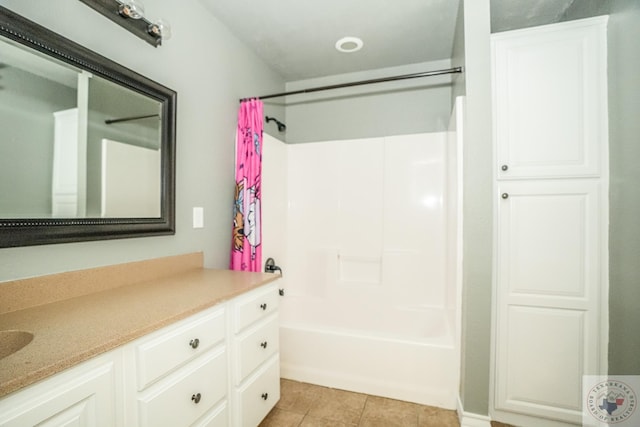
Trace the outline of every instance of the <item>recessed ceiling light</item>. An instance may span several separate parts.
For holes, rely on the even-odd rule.
[[[335,47],[338,51],[346,53],[352,53],[360,50],[363,46],[363,42],[360,38],[354,37],[344,37],[336,42]]]

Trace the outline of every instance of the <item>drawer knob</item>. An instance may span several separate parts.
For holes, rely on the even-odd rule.
[[[265,341],[261,343],[260,346],[264,348],[265,349],[266,349],[268,344],[267,341]]]
[[[506,165],[502,165],[501,168],[502,171],[507,171],[508,169],[508,165],[504,164]]]
[[[200,339],[196,338],[190,341],[189,345],[194,349],[198,348],[199,344],[199,340]]]
[[[509,198],[509,194],[507,193],[502,193],[501,195],[502,199],[507,199]]]
[[[262,399],[266,401],[268,398],[268,393],[264,392],[266,393],[264,393],[261,395]]]
[[[192,394],[191,400],[196,404],[198,404],[200,402],[201,398],[202,397],[200,393],[198,393],[193,395]]]
[[[266,310],[267,309],[267,305],[266,303],[262,303],[260,306],[260,307],[262,310]]]

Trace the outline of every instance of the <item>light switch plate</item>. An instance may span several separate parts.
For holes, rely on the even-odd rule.
[[[194,207],[193,210],[193,228],[203,228],[204,226],[204,214],[203,207]]]

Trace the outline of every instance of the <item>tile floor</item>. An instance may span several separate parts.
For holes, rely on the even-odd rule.
[[[281,398],[259,427],[353,427],[357,426],[380,427],[459,427],[458,417],[455,411],[363,394],[334,389],[290,380],[281,379]],[[492,426],[505,426],[497,423]]]

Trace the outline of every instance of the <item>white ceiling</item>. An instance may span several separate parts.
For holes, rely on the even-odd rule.
[[[444,59],[450,58],[459,0],[221,0],[201,0],[204,5],[238,37],[255,51],[288,81]],[[491,0],[492,24],[493,31],[497,31],[555,22],[574,0]],[[334,47],[336,40],[346,36],[360,37],[364,42],[363,50],[350,54],[338,52]]]

